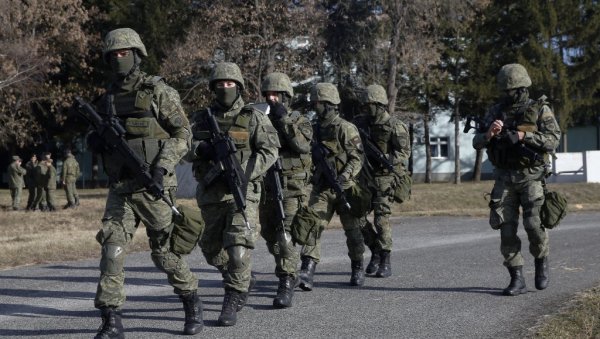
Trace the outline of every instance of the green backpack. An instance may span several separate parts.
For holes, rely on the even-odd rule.
[[[311,207],[305,206],[301,206],[296,214],[292,223],[291,235],[294,242],[301,245],[305,245],[314,246],[319,235],[320,229],[320,217]]]
[[[171,247],[173,252],[180,255],[190,254],[196,245],[204,230],[205,224],[198,208],[194,208],[183,205],[176,206],[182,215],[173,214],[173,221],[174,225],[171,237]]]
[[[543,204],[540,210],[540,217],[542,225],[547,229],[551,229],[557,226],[560,222],[567,214],[567,201],[564,195],[558,192],[552,191],[554,192],[548,191],[545,194],[545,199]]]

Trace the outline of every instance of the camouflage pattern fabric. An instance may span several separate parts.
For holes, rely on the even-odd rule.
[[[72,154],[69,154],[63,163],[61,178],[61,180],[64,184],[64,188],[68,204],[73,205],[78,201],[78,195],[76,185],[77,180],[80,174],[80,170],[78,162]]]
[[[22,195],[22,191],[24,186],[24,177],[27,173],[26,169],[20,166],[20,163],[16,163],[18,162],[14,160],[8,168],[9,187],[12,200],[12,205],[13,209],[19,209]]]

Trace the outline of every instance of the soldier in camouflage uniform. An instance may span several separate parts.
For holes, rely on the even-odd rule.
[[[258,235],[258,206],[261,193],[262,177],[277,159],[279,143],[277,133],[265,113],[252,105],[245,105],[241,95],[244,89],[244,81],[239,67],[233,63],[224,62],[216,65],[210,77],[209,87],[216,97],[210,106],[195,113],[193,121],[193,151],[186,158],[192,161],[195,178],[198,182],[196,198],[205,222],[205,228],[199,244],[208,263],[216,267],[222,273],[225,292],[221,313],[218,320],[219,326],[234,326],[237,320],[237,314],[246,302],[251,281],[251,253]],[[215,151],[207,117],[209,109],[215,118],[221,132],[231,138],[236,148],[235,156],[245,174],[247,180],[245,216],[237,206],[224,174],[214,178],[213,173],[220,173],[219,165],[215,163]]]
[[[289,112],[293,91],[289,78],[286,74],[275,72],[266,76],[261,85],[261,91],[270,106],[270,112],[268,116],[278,133],[281,146],[279,150],[282,172],[283,205],[285,213],[284,227],[285,237],[281,231],[281,222],[277,216],[273,192],[274,188],[270,181],[265,181],[266,185],[265,198],[260,207],[261,234],[266,241],[270,253],[274,255],[276,265],[275,272],[280,281],[276,296],[273,301],[273,305],[278,308],[291,307],[294,290],[298,276],[297,271],[299,256],[297,251],[291,240],[291,223],[300,207],[306,204],[306,188],[311,165],[310,149],[313,131],[310,121],[297,111]]]
[[[67,204],[62,209],[73,208],[79,205],[79,198],[76,187],[76,182],[80,174],[80,170],[79,165],[77,161],[70,150],[65,150],[65,159],[62,168],[61,181],[64,188],[67,200]]]
[[[25,168],[21,167],[22,161],[20,157],[16,155],[12,157],[12,162],[8,169],[9,188],[12,200],[12,210],[19,210],[23,187],[24,187],[24,177],[27,172]]]
[[[553,153],[559,144],[561,132],[551,109],[543,96],[536,101],[529,98],[528,87],[532,84],[525,68],[519,64],[509,64],[502,67],[497,76],[498,87],[506,96],[489,110],[485,117],[484,125],[490,127],[474,135],[473,144],[475,149],[487,148],[488,158],[495,167],[494,173],[495,183],[491,194],[490,209],[490,224],[493,229],[500,229],[501,241],[500,249],[511,278],[510,285],[502,292],[506,295],[517,295],[528,292],[522,270],[524,262],[521,252],[521,242],[517,233],[520,206],[523,212],[523,224],[529,240],[529,249],[535,260],[535,287],[539,290],[547,288],[549,271],[548,264],[549,244],[548,235],[540,220],[540,208],[544,201],[544,180],[548,170],[549,154]]]
[[[356,125],[364,130],[362,137],[367,137],[385,156],[389,162],[393,164],[396,172],[401,175],[407,174],[405,165],[410,155],[410,145],[408,129],[403,122],[391,116],[387,111],[388,100],[386,91],[382,86],[374,84],[367,87],[360,97],[362,115]],[[389,277],[391,273],[390,253],[392,249],[392,231],[389,220],[394,200],[394,192],[399,181],[395,174],[377,160],[367,154],[374,186],[374,195],[372,201],[372,205],[374,217],[372,225],[365,217],[363,228],[363,235],[374,227],[377,232],[371,232],[372,236],[365,236],[366,245],[372,250],[371,259],[365,270],[367,274],[373,274],[378,277]]]
[[[146,49],[139,36],[133,29],[121,28],[109,32],[104,39],[103,58],[110,67],[110,82],[104,94],[95,102],[98,114],[105,118],[115,117],[126,130],[127,143],[135,153],[149,165],[149,170],[156,185],[150,190],[139,185],[134,178],[135,173],[130,173],[111,152],[106,152],[105,144],[99,134],[92,132],[87,139],[89,148],[102,156],[104,169],[109,177],[109,190],[101,229],[95,237],[102,247],[100,266],[100,278],[94,303],[101,312],[102,323],[95,338],[120,338],[124,336],[121,318],[121,308],[125,301],[124,277],[124,263],[127,249],[141,221],[145,225],[151,251],[152,261],[158,269],[167,274],[168,281],[183,304],[185,315],[184,334],[195,334],[203,330],[202,305],[197,293],[198,281],[182,255],[174,252],[171,247],[172,211],[169,205],[159,197],[162,192],[174,202],[177,180],[174,167],[189,149],[190,127],[177,92],[160,77],[148,75],[140,70],[140,63],[147,55]]]
[[[37,156],[33,153],[30,159],[26,164],[25,168],[27,172],[24,178],[25,180],[25,184],[27,188],[29,193],[27,205],[27,210],[29,211],[37,209],[34,204],[36,196],[35,170],[38,163]]]
[[[48,211],[56,211],[56,198],[57,176],[57,171],[53,164],[53,159],[49,159],[45,160],[45,164],[47,167],[45,186],[44,189],[46,194],[47,208]]]
[[[317,83],[311,91],[310,100],[318,117],[314,139],[325,147],[329,152],[326,160],[336,173],[338,182],[346,193],[358,183],[358,177],[363,165],[364,154],[360,136],[356,126],[341,118],[338,111],[340,100],[337,88],[332,83]],[[363,257],[364,249],[364,241],[360,228],[361,221],[358,217],[345,207],[343,202],[335,193],[327,182],[321,168],[316,167],[312,180],[313,186],[308,205],[320,217],[318,221],[320,228],[315,246],[303,246],[301,254],[300,288],[309,292],[313,287],[313,278],[316,266],[320,259],[320,234],[332,219],[335,211],[339,216],[346,236],[352,272],[350,282],[351,286],[362,286],[364,282]]]

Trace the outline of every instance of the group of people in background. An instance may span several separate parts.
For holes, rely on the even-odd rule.
[[[109,68],[106,92],[92,103],[102,119],[120,121],[128,148],[148,165],[151,186],[138,179],[101,132],[95,131],[87,136],[88,147],[101,157],[110,182],[102,226],[95,238],[101,246],[100,277],[94,302],[103,320],[95,338],[123,338],[122,307],[125,301],[125,255],[141,221],[146,226],[153,264],[164,273],[182,303],[185,316],[183,334],[195,335],[203,329],[203,309],[198,290],[198,277],[192,273],[185,257],[192,249],[183,250],[180,241],[190,241],[182,237],[173,213],[177,186],[175,167],[182,158],[191,162],[197,184],[196,199],[204,228],[191,242],[198,245],[208,264],[214,266],[223,277],[224,296],[218,326],[234,326],[255,282],[251,256],[259,235],[263,237],[272,256],[279,284],[272,303],[275,308],[291,308],[296,287],[312,292],[315,270],[321,259],[321,234],[335,214],[339,216],[346,239],[350,264],[350,286],[364,286],[366,276],[385,278],[392,275],[392,238],[390,220],[393,204],[405,201],[410,195],[412,181],[406,166],[412,147],[406,125],[388,112],[388,98],[385,89],[377,84],[357,88],[359,107],[353,117],[341,115],[339,90],[333,83],[319,82],[312,87],[308,104],[302,112],[292,109],[293,90],[289,77],[285,73],[273,72],[265,76],[260,88],[265,103],[247,105],[241,97],[246,85],[239,66],[230,62],[216,63],[207,83],[213,97],[208,105],[188,115],[182,107],[179,94],[160,77],[145,74],[139,66],[148,53],[138,34],[128,27],[110,31],[105,37],[102,56]],[[486,148],[495,170],[496,180],[490,203],[490,225],[501,232],[501,252],[512,280],[503,294],[518,295],[527,292],[522,270],[521,243],[516,233],[521,207],[532,254],[535,258],[535,287],[541,290],[548,286],[548,237],[539,217],[549,156],[558,144],[561,131],[545,99],[534,101],[528,97],[529,76],[522,65],[512,64],[504,67],[498,75],[498,84],[505,97],[486,116],[487,125],[475,134],[473,145],[476,149]],[[11,189],[17,210],[24,179],[35,180],[27,207],[54,210],[55,171],[49,153],[38,163],[35,157],[23,168],[17,155],[11,165]],[[67,154],[61,180],[67,192],[67,208],[79,205],[74,183],[80,172],[71,154]],[[364,267],[366,247],[371,251],[370,262]]]
[[[56,211],[56,203],[57,173],[51,153],[46,152],[41,155],[39,161],[36,154],[32,154],[30,159],[23,168],[22,161],[19,155],[14,155],[7,171],[10,191],[12,202],[12,210],[17,211],[21,209],[21,201],[23,194],[23,188],[27,188],[28,192],[27,204],[25,208],[26,211]],[[69,149],[65,153],[60,180],[65,191],[67,203],[63,209],[74,208],[79,205],[79,198],[76,186],[76,182],[80,174],[79,164]]]

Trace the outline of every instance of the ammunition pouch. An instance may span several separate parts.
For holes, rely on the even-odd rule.
[[[320,221],[321,219],[317,213],[309,206],[301,206],[293,219],[291,233],[293,241],[298,244],[303,245],[314,246],[321,230],[320,229]]]
[[[558,192],[551,192],[549,191],[545,193],[545,197],[544,202],[540,209],[540,215],[541,223],[544,228],[551,229],[557,226],[560,222],[567,214],[567,207],[568,203],[564,195]]]
[[[408,172],[401,176],[395,176],[395,185],[393,197],[395,202],[402,203],[410,199],[412,191],[412,185],[413,181],[411,176]]]
[[[372,193],[370,189],[359,180],[356,184],[348,188],[344,191],[346,196],[346,198],[351,207],[350,214],[356,217],[363,217],[367,215],[371,209]]]

